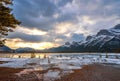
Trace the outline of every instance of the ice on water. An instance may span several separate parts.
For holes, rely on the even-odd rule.
[[[31,54],[11,54],[13,55],[8,54],[0,55],[0,61],[8,61],[8,63],[6,63],[0,64],[0,67],[4,67],[21,68],[26,68],[23,72],[19,72],[21,73],[17,75],[19,75],[23,73],[28,72],[34,70],[34,71],[41,70],[46,70],[50,68],[60,68],[57,70],[49,70],[45,75],[44,73],[44,77],[48,77],[44,79],[49,79],[49,78],[53,79],[55,78],[59,78],[59,76],[57,75],[59,75],[61,71],[59,70],[62,70],[64,72],[70,72],[74,69],[80,69],[81,67],[81,66],[89,64],[98,63],[105,63],[116,64],[120,65],[120,54],[103,54],[105,53],[99,54],[84,54],[74,53],[68,54],[70,53],[65,54],[61,54],[57,53],[59,54],[35,54],[33,58],[33,55],[31,58]],[[30,69],[27,69],[28,68]]]

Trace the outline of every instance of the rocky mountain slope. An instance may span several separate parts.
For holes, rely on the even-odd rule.
[[[15,52],[20,53],[30,52],[34,52],[35,50],[35,49],[27,47],[23,48],[19,48],[15,50]]]
[[[14,51],[10,48],[4,45],[5,46],[0,47],[0,53],[5,52],[10,52]]]
[[[86,40],[78,42],[74,42],[70,43],[68,42],[61,46],[56,48],[52,48],[44,51],[51,52],[116,52],[120,51],[120,24],[119,24],[114,27],[113,28],[100,30],[96,35],[90,36],[87,37]]]

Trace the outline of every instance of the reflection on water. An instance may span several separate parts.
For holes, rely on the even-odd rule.
[[[35,53],[37,54],[33,53],[28,53],[30,54],[26,53],[28,54],[0,54],[0,58],[45,58],[49,57],[49,54],[43,54]]]

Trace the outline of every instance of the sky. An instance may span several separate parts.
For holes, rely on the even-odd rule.
[[[120,0],[14,0],[12,8],[13,8],[13,11],[12,12],[16,18],[17,19],[22,22],[21,25],[17,26],[15,30],[14,28],[14,32],[10,33],[9,34],[7,37],[6,45],[14,49],[22,47],[29,47],[42,50],[42,49],[46,49],[59,46],[64,44],[64,43],[70,41],[68,42],[76,41],[78,42],[84,40],[88,35],[92,35],[96,34],[99,30],[103,29],[107,29],[112,27],[120,23]]]

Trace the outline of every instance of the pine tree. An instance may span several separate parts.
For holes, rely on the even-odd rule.
[[[2,46],[5,42],[5,38],[4,37],[8,35],[8,32],[13,32],[13,30],[16,26],[20,24],[20,23],[14,16],[11,12],[13,10],[9,7],[8,6],[8,5],[12,5],[12,0],[0,0],[0,46]]]

